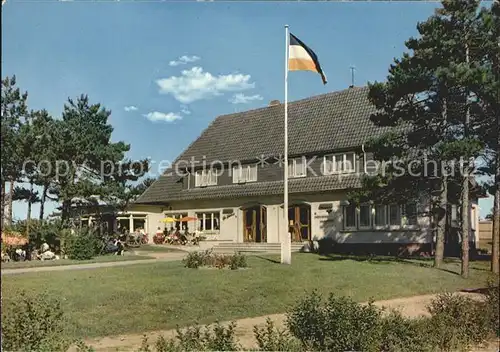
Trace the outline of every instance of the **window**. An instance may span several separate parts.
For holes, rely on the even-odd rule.
[[[392,226],[401,226],[401,215],[400,206],[396,204],[391,204],[393,205],[389,205],[389,225]]]
[[[336,173],[346,173],[355,171],[355,153],[347,153],[341,154],[329,155],[324,157],[323,166],[323,171],[325,175],[330,175]]]
[[[348,206],[344,206],[343,210],[344,228],[345,229],[352,229],[356,227],[356,208],[353,204]]]
[[[215,170],[200,170],[195,173],[195,187],[201,187],[208,186],[217,185],[217,171]]]
[[[417,204],[413,203],[410,203],[405,205],[405,225],[414,226],[418,225],[417,208]]]
[[[200,231],[216,231],[220,230],[220,212],[209,212],[205,213],[197,213],[198,223],[197,229]]]
[[[245,165],[237,167],[233,167],[232,171],[233,183],[237,183],[256,182],[257,180],[257,165]]]
[[[386,212],[387,207],[384,205],[378,205],[376,206],[375,207],[375,227],[383,227],[387,226],[387,210]]]
[[[370,228],[371,226],[371,206],[369,205],[360,205],[359,212],[359,228]]]
[[[306,175],[306,161],[305,157],[301,157],[303,158],[298,158],[290,160],[289,159],[288,170],[288,176],[292,178],[295,177],[305,177]]]

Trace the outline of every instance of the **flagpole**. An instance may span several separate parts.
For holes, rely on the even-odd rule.
[[[281,244],[281,264],[291,264],[291,247],[289,231],[288,206],[288,93],[289,49],[289,26],[285,24],[285,78],[284,101],[284,203],[283,207],[284,217],[284,229]]]

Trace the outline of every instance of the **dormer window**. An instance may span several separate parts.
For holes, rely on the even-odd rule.
[[[307,174],[306,161],[306,157],[301,157],[303,158],[298,158],[292,159],[288,161],[288,177],[292,178],[301,177],[305,177]]]
[[[217,170],[199,170],[195,172],[195,187],[203,187],[217,185]]]
[[[338,154],[328,155],[324,157],[323,164],[323,171],[324,175],[330,175],[340,173],[350,173],[355,172],[355,167],[356,157],[355,153],[340,153]]]
[[[233,183],[239,183],[256,182],[257,180],[257,165],[243,165],[241,166],[237,166],[232,168],[232,173]]]

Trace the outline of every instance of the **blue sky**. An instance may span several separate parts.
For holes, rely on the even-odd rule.
[[[272,99],[283,100],[284,50],[284,24],[290,25],[290,31],[315,51],[330,82],[324,87],[319,75],[309,72],[291,72],[289,78],[289,101],[348,87],[351,79],[350,66],[356,66],[356,85],[364,85],[367,81],[384,80],[390,63],[404,51],[404,41],[416,33],[416,22],[425,20],[439,4],[435,2],[216,2],[116,2],[64,1],[26,2],[8,0],[2,9],[2,76],[16,74],[19,86],[29,92],[29,106],[35,109],[45,108],[55,116],[59,116],[66,99],[86,93],[92,102],[99,102],[112,111],[111,122],[115,129],[112,139],[125,141],[132,144],[131,158],[150,157],[153,161],[172,160],[218,115],[264,106]],[[491,199],[480,202],[482,216],[488,213],[493,204]],[[15,216],[24,217],[26,205],[16,204],[14,208]],[[34,206],[34,216],[38,215],[38,207]],[[47,212],[53,211],[54,206],[48,206]]]

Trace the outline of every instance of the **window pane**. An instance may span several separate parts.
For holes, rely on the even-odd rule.
[[[197,214],[198,222],[197,228],[199,231],[203,231],[204,230],[203,223],[203,214]]]
[[[213,218],[214,228],[212,229],[216,230],[220,230],[220,213],[218,212],[214,213],[213,214]]]
[[[395,226],[401,225],[400,206],[398,205],[390,205],[389,210],[389,217],[390,217],[389,221],[390,225]]]
[[[299,158],[301,159],[296,159],[296,176],[302,176],[306,174],[305,170],[306,168],[306,162],[305,158]]]
[[[360,227],[370,227],[371,225],[371,207],[368,205],[361,205],[360,208]]]
[[[213,214],[207,213],[205,215],[205,230],[212,230],[212,222],[211,215]]]
[[[341,154],[333,156],[335,161],[334,170],[332,171],[337,172],[341,172],[343,169],[343,155]]]
[[[233,183],[238,183],[239,181],[239,176],[240,168],[236,167],[233,167],[232,169],[232,173]]]
[[[375,225],[378,226],[385,226],[387,225],[386,206],[382,205],[379,205],[375,207]]]
[[[292,160],[290,160],[288,164],[288,175],[289,177],[293,177],[294,175],[294,166],[293,168],[294,164],[294,161]]]
[[[333,173],[334,166],[333,163],[333,157],[331,156],[325,156],[323,162],[323,171],[325,175],[329,175],[329,174]]]
[[[356,225],[355,218],[356,220],[356,207],[353,205],[349,205],[351,206],[346,206],[344,212],[344,223],[345,227],[355,227]]]
[[[411,203],[406,205],[406,221],[407,225],[416,225],[418,224],[417,217],[417,207],[415,203]]]
[[[346,153],[346,158],[344,168],[345,171],[354,171],[355,169],[355,154],[353,153],[348,153],[347,155]]]

